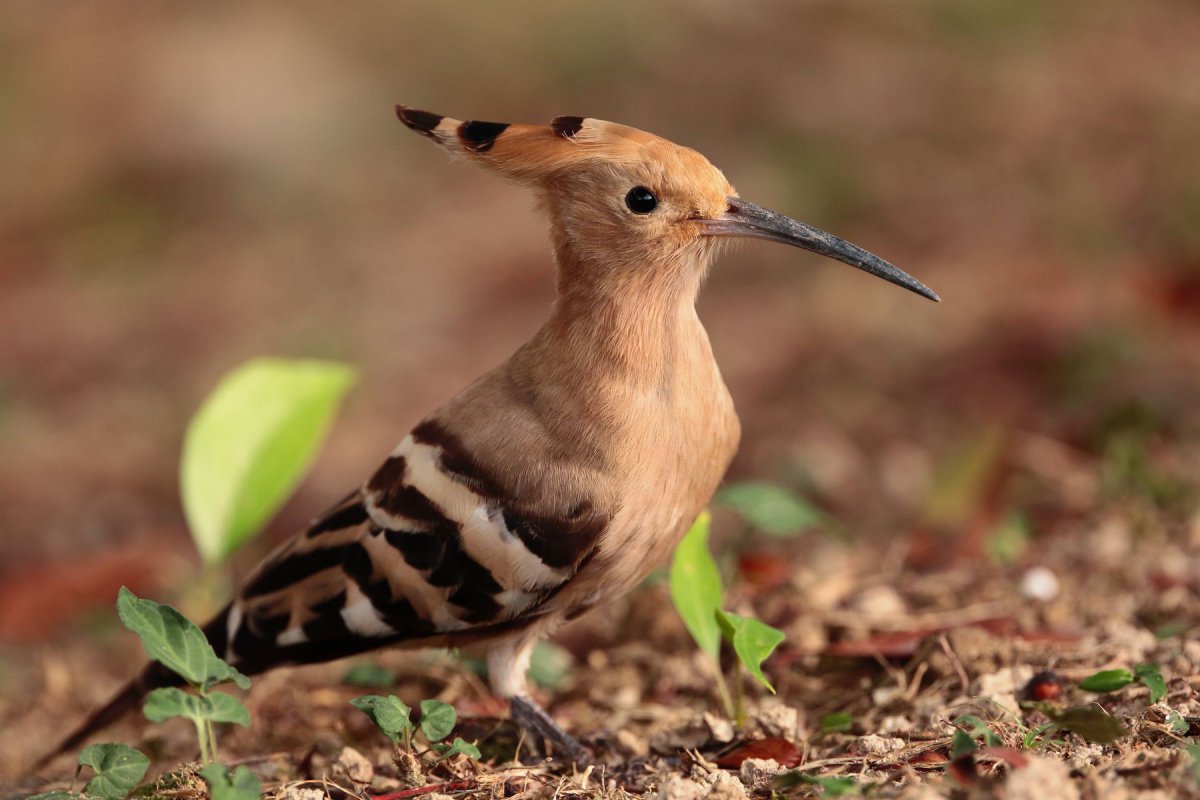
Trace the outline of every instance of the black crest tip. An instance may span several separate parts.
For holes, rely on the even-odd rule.
[[[579,116],[560,116],[551,121],[551,126],[555,134],[563,138],[573,138],[580,130],[584,122],[584,118]]]
[[[458,128],[457,133],[464,147],[478,153],[487,152],[493,145],[497,137],[510,126],[506,123],[501,123],[478,121],[473,120],[462,123]]]
[[[411,129],[425,136],[433,136],[433,132],[444,119],[443,115],[397,105],[395,109],[397,116],[401,122]]]

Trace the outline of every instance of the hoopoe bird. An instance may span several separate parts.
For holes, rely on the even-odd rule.
[[[534,644],[562,623],[632,589],[666,559],[714,493],[739,445],[740,425],[695,307],[698,291],[721,242],[745,236],[787,244],[844,262],[931,299],[940,298],[918,280],[854,244],[741,199],[720,171],[698,152],[637,129],[596,119],[562,116],[545,125],[461,121],[398,105],[400,122],[446,150],[534,190],[549,220],[557,273],[557,297],[545,325],[507,360],[420,421],[364,483],[276,551],[250,574],[231,603],[204,628],[216,652],[250,675],[281,665],[322,662],[382,647],[485,647],[491,691],[507,701],[518,725],[549,741],[559,755],[582,764],[590,755],[531,699],[525,676]],[[150,689],[173,682],[166,670],[152,663],[55,751],[70,750],[138,704]]]

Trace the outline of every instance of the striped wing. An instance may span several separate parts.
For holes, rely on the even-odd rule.
[[[472,456],[452,434],[436,421],[425,421],[404,440],[369,481],[275,553],[250,578],[228,610],[208,627],[209,638],[245,672],[259,672],[279,664],[324,661],[400,642],[453,644],[504,632],[546,612],[546,605],[590,556],[608,520],[586,496],[563,502],[514,497],[489,464]]]

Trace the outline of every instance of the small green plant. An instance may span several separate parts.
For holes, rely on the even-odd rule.
[[[675,551],[670,572],[670,585],[673,602],[685,625],[702,651],[714,666],[718,689],[726,714],[742,723],[744,714],[742,699],[742,672],[737,671],[736,700],[731,695],[719,662],[721,641],[724,637],[733,647],[741,663],[751,675],[773,694],[774,688],[762,672],[761,665],[784,639],[782,632],[756,619],[723,611],[723,587],[719,572],[708,548],[710,517],[705,511],[696,521]]]
[[[832,712],[821,717],[819,721],[819,729],[821,734],[825,735],[839,733],[847,733],[851,731],[854,723],[853,716],[847,712]]]
[[[192,419],[186,431],[180,470],[182,500],[188,525],[200,553],[208,566],[219,564],[240,545],[257,533],[289,496],[311,464],[329,428],[340,401],[356,379],[354,369],[338,362],[262,358],[247,362],[224,377]]]
[[[809,786],[816,787],[820,792],[820,797],[841,797],[861,795],[864,785],[859,783],[855,778],[843,776],[822,776],[812,773],[807,773],[800,770],[793,770],[778,774],[771,782],[772,796],[777,798],[780,793],[801,786]]]
[[[1003,740],[992,730],[990,726],[978,717],[971,715],[964,715],[957,718],[954,723],[957,727],[952,738],[950,758],[952,762],[978,750],[977,739],[982,741],[985,747],[998,747],[1003,745]]]
[[[742,482],[729,485],[718,492],[715,502],[732,510],[753,527],[772,537],[781,538],[794,536],[808,529],[828,523],[825,514],[799,496],[779,486],[764,482]]]
[[[1191,729],[1191,721],[1176,710],[1171,710],[1166,714],[1165,723],[1170,731],[1177,735],[1186,735]]]
[[[397,677],[389,670],[373,662],[365,661],[352,665],[343,676],[342,681],[343,685],[359,688],[388,688],[394,685]]]
[[[136,749],[117,743],[91,744],[80,752],[77,760],[78,766],[76,777],[83,767],[90,767],[95,774],[87,783],[80,794],[64,791],[47,792],[31,796],[26,800],[78,800],[82,797],[103,800],[120,800],[128,795],[142,780],[149,765],[149,759]]]
[[[215,764],[210,764],[198,771],[209,787],[210,800],[258,800],[262,791],[261,782],[246,766],[238,766],[232,773],[226,766]]]
[[[1014,564],[1028,548],[1031,537],[1029,523],[1023,515],[1016,511],[1010,511],[986,538],[984,544],[987,555],[995,564],[1006,565]]]
[[[196,694],[190,694],[176,687],[157,688],[148,694],[143,711],[151,721],[160,722],[173,717],[183,717],[191,720],[196,728],[202,762],[216,758],[215,722],[229,722],[249,726],[249,712],[234,696],[212,689],[221,683],[232,682],[244,690],[249,688],[251,680],[216,655],[202,631],[183,615],[168,606],[139,598],[123,586],[117,600],[118,613],[124,625],[139,636],[147,657],[163,665],[179,676]]]
[[[1060,745],[1064,743],[1061,739],[1053,739],[1047,740],[1043,738],[1046,733],[1056,728],[1054,722],[1048,722],[1031,728],[1022,728],[1022,746],[1026,749],[1038,749],[1048,744],[1053,745]]]
[[[1149,689],[1151,704],[1158,703],[1166,695],[1167,689],[1166,682],[1158,665],[1148,663],[1135,666],[1132,671],[1124,668],[1099,671],[1080,681],[1079,686],[1082,690],[1098,693],[1108,693],[1117,691],[1135,682],[1139,682]]]
[[[352,699],[350,703],[369,717],[384,735],[388,737],[396,746],[411,751],[415,735],[420,732],[433,750],[443,758],[458,754],[464,754],[477,759],[482,756],[475,745],[456,737],[448,744],[443,741],[451,734],[457,722],[457,715],[452,705],[433,699],[424,700],[420,703],[421,719],[418,725],[411,721],[411,708],[394,695],[368,695]]]

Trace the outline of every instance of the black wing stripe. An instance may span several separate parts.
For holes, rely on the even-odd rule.
[[[374,565],[369,553],[364,545],[357,543],[346,549],[344,567],[347,575],[370,602],[383,621],[397,633],[407,638],[425,636],[435,632],[433,625],[422,617],[407,598],[394,596],[390,583],[384,577],[374,581]]]
[[[346,602],[346,592],[342,591],[325,601],[313,605],[310,609],[314,617],[302,625],[302,630],[307,641],[317,643],[335,641],[353,636],[340,613]]]
[[[609,521],[607,516],[593,511],[590,502],[584,501],[571,510],[566,516],[555,517],[504,511],[504,518],[510,530],[517,535],[526,548],[550,567],[561,569],[579,563],[593,548]]]
[[[263,571],[248,584],[241,593],[243,598],[249,599],[284,589],[324,570],[339,566],[342,560],[341,552],[344,546],[313,550],[308,552],[285,555],[277,561],[266,566]]]
[[[305,534],[306,538],[312,538],[332,531],[341,530],[364,523],[368,518],[368,513],[357,490],[351,493],[320,518],[313,522]]]
[[[444,535],[440,533],[400,531],[388,530],[385,535],[388,543],[399,551],[406,562],[415,569],[424,571],[431,570],[443,560],[446,544]]]
[[[441,449],[439,458],[442,469],[453,478],[483,496],[496,499],[504,498],[506,494],[503,483],[500,479],[482,466],[477,459],[473,457],[458,438],[436,420],[426,420],[417,426],[412,432],[413,441]]]

